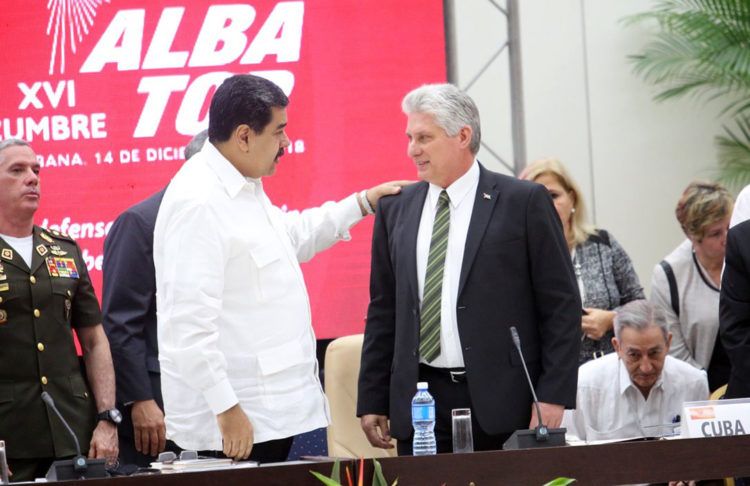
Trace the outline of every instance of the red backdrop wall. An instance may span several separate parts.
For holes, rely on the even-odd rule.
[[[5,0],[0,20],[0,138],[21,137],[30,141],[42,163],[42,201],[35,223],[65,231],[78,239],[100,296],[102,247],[109,225],[123,209],[164,187],[183,162],[182,148],[193,134],[207,126],[208,101],[216,86],[229,74],[253,72],[274,79],[290,96],[288,133],[293,143],[274,176],[264,182],[275,205],[300,209],[345,196],[384,180],[413,178],[417,175],[406,154],[405,119],[400,110],[400,99],[409,90],[424,83],[445,81],[445,64],[442,2],[438,0],[317,0],[310,1],[140,0]],[[370,239],[372,218],[354,228],[352,242],[340,243],[303,266],[313,308],[313,320],[319,339],[362,331],[368,296]]]

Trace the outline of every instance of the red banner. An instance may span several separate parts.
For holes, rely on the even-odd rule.
[[[132,0],[4,0],[0,36],[0,93],[0,138],[20,137],[30,141],[42,164],[42,201],[35,223],[70,234],[79,241],[98,294],[101,286],[102,244],[112,221],[127,207],[164,187],[184,161],[183,148],[193,135],[207,126],[208,103],[214,90],[229,74],[254,73],[275,81],[290,97],[288,133],[292,142],[275,175],[264,182],[271,198],[280,207],[300,209],[343,197],[381,181],[417,176],[406,154],[405,119],[400,111],[400,97],[417,85],[445,80],[445,66],[442,1],[438,0],[316,0],[312,1]],[[313,319],[319,339],[360,332],[367,307],[371,218],[354,229],[352,242],[338,244],[303,266],[313,308]]]

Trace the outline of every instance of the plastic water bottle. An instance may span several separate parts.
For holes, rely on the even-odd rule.
[[[413,445],[413,456],[430,455],[435,455],[437,451],[434,431],[435,423],[435,401],[428,391],[428,382],[419,382],[417,385],[417,392],[412,401],[412,422],[414,430]]]

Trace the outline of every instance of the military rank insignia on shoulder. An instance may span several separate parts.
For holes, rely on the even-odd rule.
[[[61,232],[57,230],[45,230],[51,234],[54,239],[75,243],[75,240],[71,236],[64,232]],[[41,237],[48,241],[50,243],[56,243],[55,241],[51,241],[44,237],[45,233],[43,230],[41,233]]]

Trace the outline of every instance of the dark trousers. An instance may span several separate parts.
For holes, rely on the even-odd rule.
[[[436,418],[435,433],[438,453],[452,453],[452,409],[461,408],[473,408],[465,376],[460,373],[451,375],[450,370],[439,368],[434,368],[420,364],[419,371],[419,381],[425,381],[429,383],[429,391],[436,403]],[[482,430],[475,415],[472,411],[472,432],[475,451],[499,450],[512,432],[495,435],[488,434]],[[412,436],[407,440],[397,440],[397,447],[398,455],[412,455]]]
[[[287,458],[293,442],[293,437],[278,439],[255,444],[253,446],[248,460],[256,461],[262,464],[267,463],[284,462]],[[221,458],[226,458],[225,454],[221,451],[200,451],[197,453],[201,456]]]
[[[57,458],[43,458],[21,459],[7,458],[7,462],[12,475],[10,478],[10,482],[27,481],[34,481],[35,478],[45,477],[48,470],[52,463]]]

